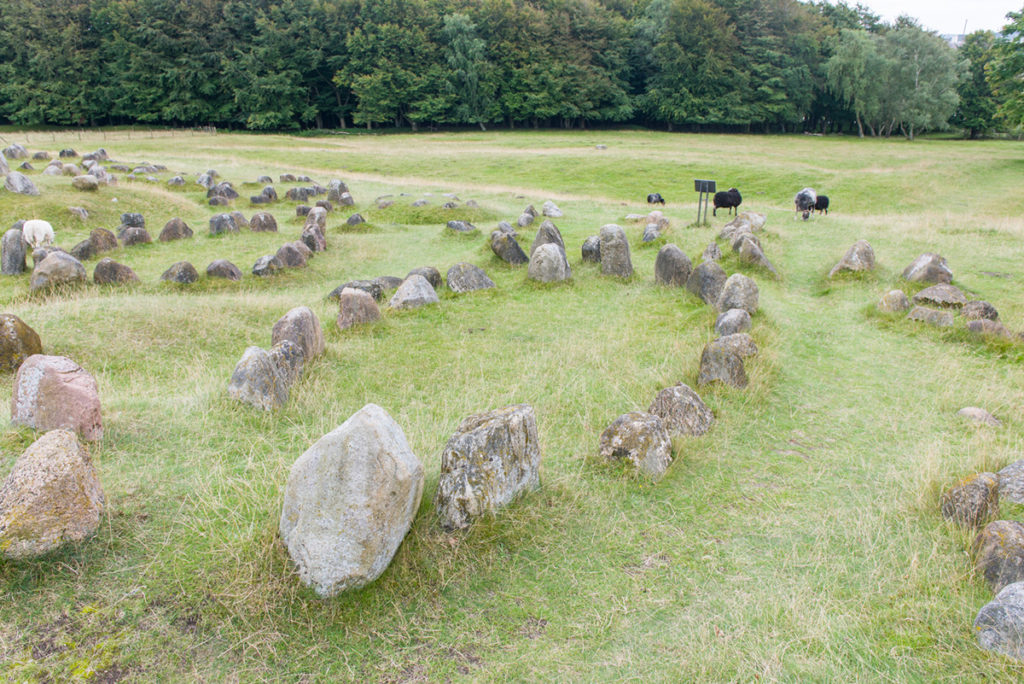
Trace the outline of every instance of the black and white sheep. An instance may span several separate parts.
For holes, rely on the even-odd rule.
[[[797,193],[794,199],[795,207],[797,213],[802,213],[802,219],[807,220],[810,214],[815,208],[817,200],[817,194],[811,187],[805,187]]]
[[[816,199],[815,205],[815,209],[819,214],[823,212],[826,216],[828,213],[829,205],[830,201],[828,196],[824,195],[818,195]]]
[[[737,188],[732,188],[727,191],[717,192],[713,198],[713,206],[714,204],[713,216],[716,216],[717,208],[727,208],[731,213],[733,209],[737,208],[742,202],[742,198]]]
[[[647,200],[648,204],[658,204],[665,205],[665,201],[663,197],[658,193],[652,193],[647,195]]]

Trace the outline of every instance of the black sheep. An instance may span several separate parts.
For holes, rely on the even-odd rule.
[[[796,194],[794,200],[795,208],[797,213],[801,213],[804,220],[807,220],[814,209],[817,201],[817,194],[812,188],[806,187]]]
[[[829,197],[824,195],[817,195],[817,196],[814,208],[819,213],[824,212],[825,216],[828,214],[829,202]]]
[[[713,200],[714,209],[713,210],[713,216],[716,216],[717,208],[727,208],[731,213],[733,209],[737,208],[742,202],[742,198],[737,188],[732,188],[727,191],[718,192],[714,195]]]
[[[658,204],[665,205],[665,201],[663,197],[658,193],[652,193],[647,195],[647,202],[650,204]]]

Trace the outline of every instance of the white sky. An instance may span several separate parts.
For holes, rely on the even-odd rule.
[[[1009,11],[1019,12],[1024,6],[1024,0],[969,0],[965,1],[945,0],[859,0],[887,22],[893,22],[901,13],[917,18],[924,28],[944,34],[959,34],[964,32],[964,22],[967,22],[967,33],[979,30],[999,31],[1007,22],[1004,17]],[[846,0],[850,6],[855,6],[858,0]]]

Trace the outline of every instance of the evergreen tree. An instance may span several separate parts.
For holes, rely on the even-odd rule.
[[[1004,27],[1001,35],[992,48],[992,59],[987,72],[988,80],[994,93],[1000,100],[997,112],[998,116],[1012,127],[1024,126],[1024,10],[1006,15],[1011,22]]]
[[[991,59],[992,48],[995,42],[995,35],[989,31],[978,31],[969,35],[959,50],[961,56],[969,62],[968,73],[958,88],[960,103],[951,121],[953,125],[963,128],[970,139],[975,139],[995,126],[995,116],[998,104],[990,84],[986,79],[986,68]]]

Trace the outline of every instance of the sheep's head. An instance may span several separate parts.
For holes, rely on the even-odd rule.
[[[804,210],[802,214],[803,221],[804,220],[808,220],[810,213],[810,211]]]

